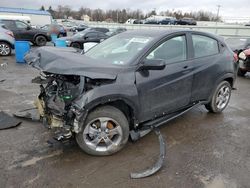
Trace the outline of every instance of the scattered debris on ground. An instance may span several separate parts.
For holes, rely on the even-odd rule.
[[[17,126],[21,124],[22,122],[15,118],[2,111],[0,113],[0,130],[5,129],[12,128]]]

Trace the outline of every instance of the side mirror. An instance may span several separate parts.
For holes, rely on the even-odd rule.
[[[242,53],[239,53],[238,58],[239,56],[239,59],[243,60],[243,61],[247,59],[246,54],[244,52],[240,52]]]
[[[162,70],[164,69],[166,65],[164,60],[158,59],[146,59],[139,68],[139,70]]]
[[[31,26],[27,26],[26,30],[31,30],[32,29]]]

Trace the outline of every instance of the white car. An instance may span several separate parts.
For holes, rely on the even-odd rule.
[[[12,48],[13,50],[14,48],[15,40],[13,32],[7,29],[6,29],[4,25],[0,25],[0,56],[7,56],[11,55]]]

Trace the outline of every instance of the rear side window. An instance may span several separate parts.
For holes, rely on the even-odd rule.
[[[187,59],[186,39],[186,37],[184,36],[176,36],[178,37],[174,37],[166,41],[160,45],[147,56],[146,59],[158,59],[165,60],[167,64],[177,62],[183,61]]]
[[[1,19],[1,23],[4,24],[5,27],[11,30],[11,29],[15,29],[15,25],[14,21],[2,20]]]
[[[192,37],[194,48],[194,57],[196,58],[208,56],[218,54],[219,52],[219,48],[217,40],[214,39],[206,36],[199,35],[194,34]]]

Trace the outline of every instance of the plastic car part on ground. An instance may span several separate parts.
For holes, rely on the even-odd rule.
[[[154,174],[160,170],[164,163],[164,162],[166,155],[166,145],[163,137],[158,128],[152,128],[157,136],[158,136],[158,138],[160,146],[160,153],[159,157],[157,161],[152,167],[147,169],[144,171],[135,173],[131,173],[130,176],[132,179],[136,179],[143,178],[150,176]]]
[[[151,126],[148,130],[148,131],[152,131],[153,129],[154,133],[158,136],[158,139],[160,147],[160,152],[159,157],[156,163],[151,167],[141,172],[131,173],[130,172],[130,177],[133,179],[138,179],[148,177],[158,172],[162,167],[164,163],[166,155],[166,146],[165,141],[159,129],[153,126]],[[35,121],[40,120],[38,110],[37,108],[27,108],[29,109],[24,109],[16,112],[15,114],[14,112],[14,116],[21,118],[24,118],[29,119]],[[52,147],[54,142],[50,140],[47,142],[51,145],[49,146]],[[54,139],[57,141],[66,141],[63,139]],[[1,111],[0,114],[1,115]],[[0,128],[1,130],[1,126]]]
[[[5,129],[12,128],[17,126],[21,124],[22,122],[13,117],[9,115],[4,112],[1,111],[0,114],[0,130]]]

